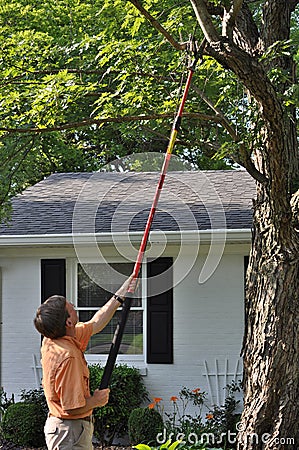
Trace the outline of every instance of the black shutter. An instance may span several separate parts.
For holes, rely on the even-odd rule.
[[[148,263],[147,270],[147,289],[148,293],[147,310],[147,363],[161,363],[168,364],[173,363],[173,283],[172,266],[173,262],[172,258],[163,257]]]
[[[65,259],[42,259],[41,262],[41,302],[43,302],[49,297],[53,295],[59,295],[66,296],[66,270]]]

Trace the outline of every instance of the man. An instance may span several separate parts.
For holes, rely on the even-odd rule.
[[[45,426],[45,436],[48,450],[93,450],[92,437],[93,433],[92,410],[96,407],[100,407],[107,404],[109,397],[109,389],[96,390],[91,397],[89,389],[89,371],[83,354],[92,335],[101,331],[109,322],[117,309],[123,302],[132,280],[132,275],[125,282],[105,305],[94,315],[90,321],[83,323],[78,323],[78,316],[72,304],[64,297],[57,295],[50,297],[38,308],[34,322],[36,328],[44,337],[41,350],[43,374],[43,386],[49,410],[49,414]]]

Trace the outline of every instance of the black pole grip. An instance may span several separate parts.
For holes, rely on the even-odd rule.
[[[108,388],[115,363],[118,353],[122,339],[125,327],[131,306],[132,298],[128,297],[127,296],[123,304],[121,317],[119,322],[116,328],[113,339],[111,345],[107,361],[104,370],[99,389],[104,389]]]

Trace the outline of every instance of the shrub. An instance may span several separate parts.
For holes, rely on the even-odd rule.
[[[111,377],[109,403],[105,406],[94,410],[95,424],[95,436],[100,440],[102,444],[111,445],[116,436],[125,436],[128,432],[128,420],[132,409],[139,407],[147,398],[147,391],[144,385],[142,377],[138,369],[129,367],[123,364],[115,366]],[[99,387],[104,369],[100,365],[96,364],[90,366],[90,385],[91,393]]]
[[[48,410],[46,400],[42,389],[35,389],[27,391],[23,390],[20,397],[20,402],[14,404],[11,400],[7,402],[8,407],[5,408],[2,423],[2,429],[3,437],[8,440],[13,442],[14,444],[40,446],[45,445],[44,434],[43,430],[47,415]]]
[[[46,420],[48,412],[48,408],[44,392],[42,388],[39,389],[25,390],[21,391],[20,399],[22,402],[35,404],[39,406],[42,412],[42,415],[41,420],[47,421]]]
[[[0,417],[2,420],[2,417],[5,412],[10,405],[15,403],[14,399],[14,395],[12,393],[12,395],[9,399],[3,388],[1,386],[0,391]]]
[[[223,445],[224,443],[224,448],[229,448],[226,446],[233,448],[237,448],[237,444],[234,442],[229,442],[228,435],[235,436],[237,433],[237,423],[239,422],[241,414],[235,412],[240,401],[235,399],[235,393],[241,391],[241,384],[233,381],[226,386],[227,392],[227,396],[225,400],[224,405],[220,407],[216,406],[215,405],[211,413],[207,415],[211,417],[206,428],[208,432],[214,433],[217,437],[217,441]]]
[[[143,443],[151,444],[157,442],[157,434],[163,431],[163,420],[161,414],[157,410],[146,408],[135,408],[131,413],[129,417],[128,424],[128,429],[130,441],[132,444]]]
[[[9,406],[4,414],[2,422],[2,427],[3,437],[9,441],[11,441],[15,444],[22,445],[28,445],[38,447],[45,445],[44,434],[43,430],[45,419],[40,419],[44,414],[39,404],[19,402]]]

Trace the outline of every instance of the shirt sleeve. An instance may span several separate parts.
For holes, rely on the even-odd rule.
[[[82,352],[84,352],[92,335],[93,329],[93,325],[92,323],[88,323],[78,322],[75,328],[76,338],[76,340],[80,342],[80,348]]]
[[[57,370],[55,380],[55,390],[62,408],[65,411],[85,406],[86,402],[86,375],[83,370],[79,360],[73,357],[69,357],[61,363]]]

